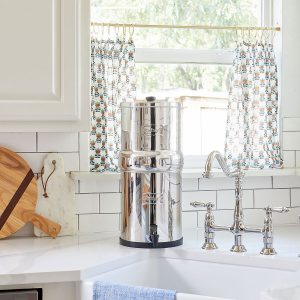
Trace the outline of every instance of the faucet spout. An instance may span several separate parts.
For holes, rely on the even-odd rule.
[[[220,152],[218,151],[212,151],[208,156],[207,161],[206,159],[205,170],[203,174],[202,174],[204,178],[210,178],[211,176],[211,172],[214,159],[216,158],[221,168],[227,177],[233,177],[240,176],[238,175],[242,172],[239,168],[233,171],[230,171],[229,167],[228,167],[224,158]]]

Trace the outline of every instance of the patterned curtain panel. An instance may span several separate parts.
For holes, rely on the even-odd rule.
[[[229,96],[228,113],[226,133],[225,154],[227,160],[227,164],[232,167],[236,167],[238,160],[244,169],[251,168],[282,168],[282,162],[278,131],[278,88],[277,69],[273,47],[273,45],[265,43],[250,43],[242,42],[237,45],[233,66],[233,72]]]
[[[90,170],[101,172],[107,171],[118,172],[118,158],[120,147],[120,102],[125,101],[131,101],[135,96],[135,77],[134,73],[135,67],[135,46],[131,39],[127,41],[118,39],[101,39],[93,38],[91,41],[91,116],[92,129],[90,135]]]

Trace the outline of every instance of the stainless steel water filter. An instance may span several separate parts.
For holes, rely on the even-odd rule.
[[[181,150],[181,104],[176,102],[157,101],[152,97],[148,97],[146,101],[127,103],[121,103],[122,119],[121,149],[119,163],[121,171],[122,191],[122,211],[120,244],[131,247],[154,248],[171,247],[183,244],[181,215],[182,211],[181,198],[181,174],[183,162]]]

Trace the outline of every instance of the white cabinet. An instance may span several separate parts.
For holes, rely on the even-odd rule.
[[[89,100],[90,80],[89,63],[90,41],[90,20],[89,16],[90,6],[90,0],[0,0],[0,131],[50,131],[54,132],[63,131],[89,131],[89,115],[90,107]]]

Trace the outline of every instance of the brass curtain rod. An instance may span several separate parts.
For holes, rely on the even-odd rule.
[[[197,25],[171,25],[149,24],[132,24],[110,23],[106,23],[92,22],[91,25],[94,26],[98,26],[119,27],[123,27],[144,28],[168,28],[173,29],[171,28],[178,29],[194,29],[215,30],[227,30],[256,31],[279,31],[282,29],[279,27],[250,27],[228,26],[219,26]]]

